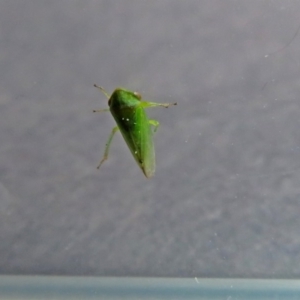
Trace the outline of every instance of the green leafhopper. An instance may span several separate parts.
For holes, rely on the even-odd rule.
[[[171,105],[177,105],[177,103],[159,103],[142,101],[142,97],[139,93],[126,90],[122,88],[118,88],[109,96],[107,92],[101,87],[94,85],[102,91],[108,99],[108,104],[109,108],[107,109],[93,110],[96,112],[110,111],[116,122],[117,126],[113,128],[106,144],[104,155],[97,168],[99,169],[102,164],[108,157],[109,149],[114,135],[119,129],[134,158],[146,177],[150,178],[154,175],[155,169],[155,153],[153,139],[153,132],[151,126],[154,126],[154,131],[155,133],[159,125],[159,122],[155,120],[149,120],[144,109],[147,108],[160,106],[168,108]]]

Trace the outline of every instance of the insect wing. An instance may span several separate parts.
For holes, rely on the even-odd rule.
[[[134,158],[140,167],[147,178],[153,177],[155,170],[155,154],[153,141],[152,136],[152,131],[149,122],[148,118],[144,109],[140,106],[133,107],[124,107],[117,110],[110,110],[119,128],[121,133],[129,148]]]

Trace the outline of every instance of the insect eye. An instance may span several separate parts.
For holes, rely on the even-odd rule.
[[[139,92],[134,92],[134,95],[140,100],[142,98],[141,94],[137,93]]]

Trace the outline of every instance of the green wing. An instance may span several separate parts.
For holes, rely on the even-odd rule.
[[[124,107],[120,109],[111,111],[112,114],[133,156],[147,178],[153,177],[155,170],[155,152],[154,147],[151,127],[147,116],[144,109],[140,106],[133,107]]]

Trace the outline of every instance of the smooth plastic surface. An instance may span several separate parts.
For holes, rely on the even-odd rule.
[[[299,299],[300,295],[300,280],[282,280],[214,279],[188,278],[183,279],[177,278],[128,278],[84,277],[14,276],[0,276],[0,299],[225,299],[229,300],[238,299]]]

